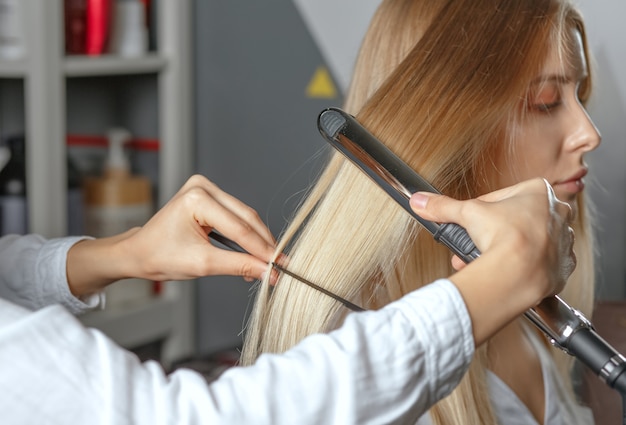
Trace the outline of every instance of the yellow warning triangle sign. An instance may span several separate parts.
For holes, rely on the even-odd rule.
[[[306,96],[313,98],[318,98],[331,99],[337,97],[337,91],[328,71],[325,66],[319,66],[316,70],[314,74],[306,88]]]

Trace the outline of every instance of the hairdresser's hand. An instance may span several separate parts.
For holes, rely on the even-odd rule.
[[[440,222],[454,222],[464,226],[482,253],[480,258],[474,261],[452,276],[451,280],[458,286],[472,315],[472,306],[499,305],[505,310],[519,314],[538,303],[546,297],[560,292],[577,264],[573,249],[573,232],[569,225],[571,218],[571,209],[569,205],[558,200],[549,184],[544,179],[534,179],[483,196],[475,200],[457,201],[443,196],[419,194],[411,197],[411,204],[417,214],[429,220]],[[481,341],[485,334],[479,334],[476,341]],[[492,303],[487,302],[493,297]]]
[[[76,296],[98,291],[113,281],[128,277],[138,277],[157,281],[172,280],[183,280],[210,275],[238,275],[250,280],[261,277],[266,272],[274,250],[275,242],[270,232],[253,209],[223,191],[204,177],[196,175],[190,178],[174,197],[141,228],[136,228],[115,237],[83,241],[75,245],[68,254],[68,280],[72,291]],[[208,239],[208,234],[213,228],[240,245],[253,255],[223,250],[211,244]]]

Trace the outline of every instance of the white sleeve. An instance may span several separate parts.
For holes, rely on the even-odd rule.
[[[474,348],[469,317],[460,295],[451,282],[442,280],[413,293],[379,311],[350,314],[341,328],[329,334],[312,336],[282,355],[262,355],[254,366],[227,370],[218,380],[208,385],[200,375],[191,371],[180,370],[167,377],[155,362],[141,363],[131,354],[117,346],[98,331],[86,329],[72,316],[60,307],[50,307],[31,313],[0,300],[0,411],[6,424],[37,423],[54,424],[79,423],[102,424],[236,424],[382,424],[415,422],[419,416],[456,386],[469,365]]]
[[[61,304],[74,314],[80,313],[93,308],[102,303],[104,295],[98,294],[80,299],[73,296],[68,287],[66,271],[67,252],[77,242],[86,238],[82,237],[70,237],[47,240],[39,235],[31,234],[26,236],[10,235],[0,238],[0,297],[31,310],[35,310],[53,304]]]

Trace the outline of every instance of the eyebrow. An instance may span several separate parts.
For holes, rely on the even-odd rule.
[[[572,79],[566,76],[562,75],[558,75],[554,74],[556,75],[542,76],[538,77],[534,79],[531,81],[531,85],[535,85],[544,84],[550,82],[562,84],[564,84],[568,83],[572,81]]]
[[[581,81],[589,78],[589,73],[585,70],[577,69],[578,72],[574,75],[560,74],[556,74],[541,75],[532,80],[530,84],[531,86],[550,82],[560,84],[566,84],[572,82]]]

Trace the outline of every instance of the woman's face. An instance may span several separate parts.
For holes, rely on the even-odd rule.
[[[579,32],[573,30],[573,44],[570,56],[565,62],[559,57],[556,49],[550,54],[541,73],[532,82],[526,102],[521,102],[526,110],[520,123],[513,131],[513,156],[507,160],[502,156],[497,165],[501,172],[499,186],[508,186],[520,181],[536,177],[545,178],[553,187],[558,198],[576,208],[576,196],[584,189],[584,178],[587,173],[587,167],[584,161],[584,155],[598,146],[601,140],[599,133],[578,98],[579,85],[587,76],[587,67]]]

